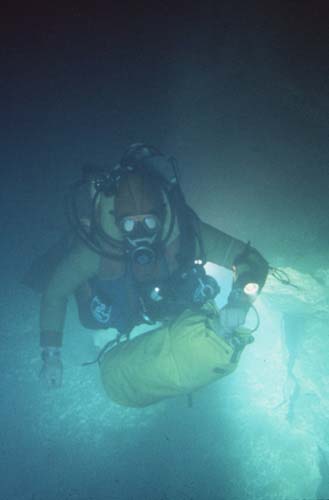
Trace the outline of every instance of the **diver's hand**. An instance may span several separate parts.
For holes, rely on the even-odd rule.
[[[62,384],[63,367],[61,359],[61,352],[59,348],[51,347],[47,347],[42,349],[41,355],[43,363],[40,373],[40,378],[43,382],[48,388],[59,388]]]
[[[251,305],[249,298],[244,294],[242,290],[233,290],[229,296],[227,305],[220,311],[220,323],[223,334],[232,334],[237,328],[245,323],[246,317],[249,309]]]
[[[236,331],[238,327],[244,324],[247,315],[248,309],[239,307],[234,307],[227,304],[220,312],[220,324],[223,334],[232,334]]]

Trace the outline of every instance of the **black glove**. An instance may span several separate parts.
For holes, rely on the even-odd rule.
[[[61,359],[61,352],[59,348],[53,347],[46,347],[42,349],[41,354],[43,365],[40,372],[40,379],[45,383],[47,387],[52,388],[57,388],[62,385],[62,381],[63,367]]]

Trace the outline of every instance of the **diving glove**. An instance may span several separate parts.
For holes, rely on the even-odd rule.
[[[40,379],[45,383],[47,387],[52,388],[59,388],[62,384],[63,367],[61,359],[61,350],[56,347],[51,347],[49,346],[42,349],[41,356],[43,363],[40,373]]]

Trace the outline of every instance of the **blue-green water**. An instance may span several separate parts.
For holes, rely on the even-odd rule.
[[[326,17],[320,8],[292,2],[274,6],[203,2],[202,6],[151,9],[144,12],[108,7],[105,13],[70,9],[66,14],[3,13],[0,53],[1,71],[0,113],[1,215],[1,317],[0,500],[199,500],[240,499],[289,500],[329,498],[328,289],[329,282],[328,167],[328,39]],[[269,280],[256,305],[262,322],[254,343],[246,348],[236,373],[196,393],[191,409],[184,397],[139,410],[118,407],[105,397],[96,366],[80,367],[97,354],[92,334],[80,327],[73,302],[69,304],[63,348],[64,384],[59,391],[47,392],[39,382],[40,357],[38,343],[39,297],[18,284],[33,259],[56,241],[66,226],[62,200],[68,184],[78,177],[85,162],[114,165],[127,145],[142,139],[179,158],[185,196],[201,218],[235,237],[251,242],[273,265],[284,267],[298,289]]]

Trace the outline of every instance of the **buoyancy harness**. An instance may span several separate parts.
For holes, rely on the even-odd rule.
[[[90,328],[116,328],[120,334],[129,335],[130,331],[136,326],[143,323],[152,324],[165,321],[179,314],[186,309],[196,310],[200,308],[208,301],[214,299],[220,290],[215,279],[206,274],[203,260],[195,258],[195,245],[190,244],[196,236],[192,232],[192,224],[188,224],[189,235],[187,235],[187,225],[185,228],[183,242],[189,241],[189,245],[181,245],[179,253],[175,256],[176,266],[173,272],[169,272],[169,263],[164,252],[159,259],[159,273],[157,277],[142,281],[137,280],[129,260],[127,260],[124,274],[116,279],[106,280],[95,277],[89,280],[90,293],[88,299],[88,304],[83,304],[79,307],[81,323]]]

